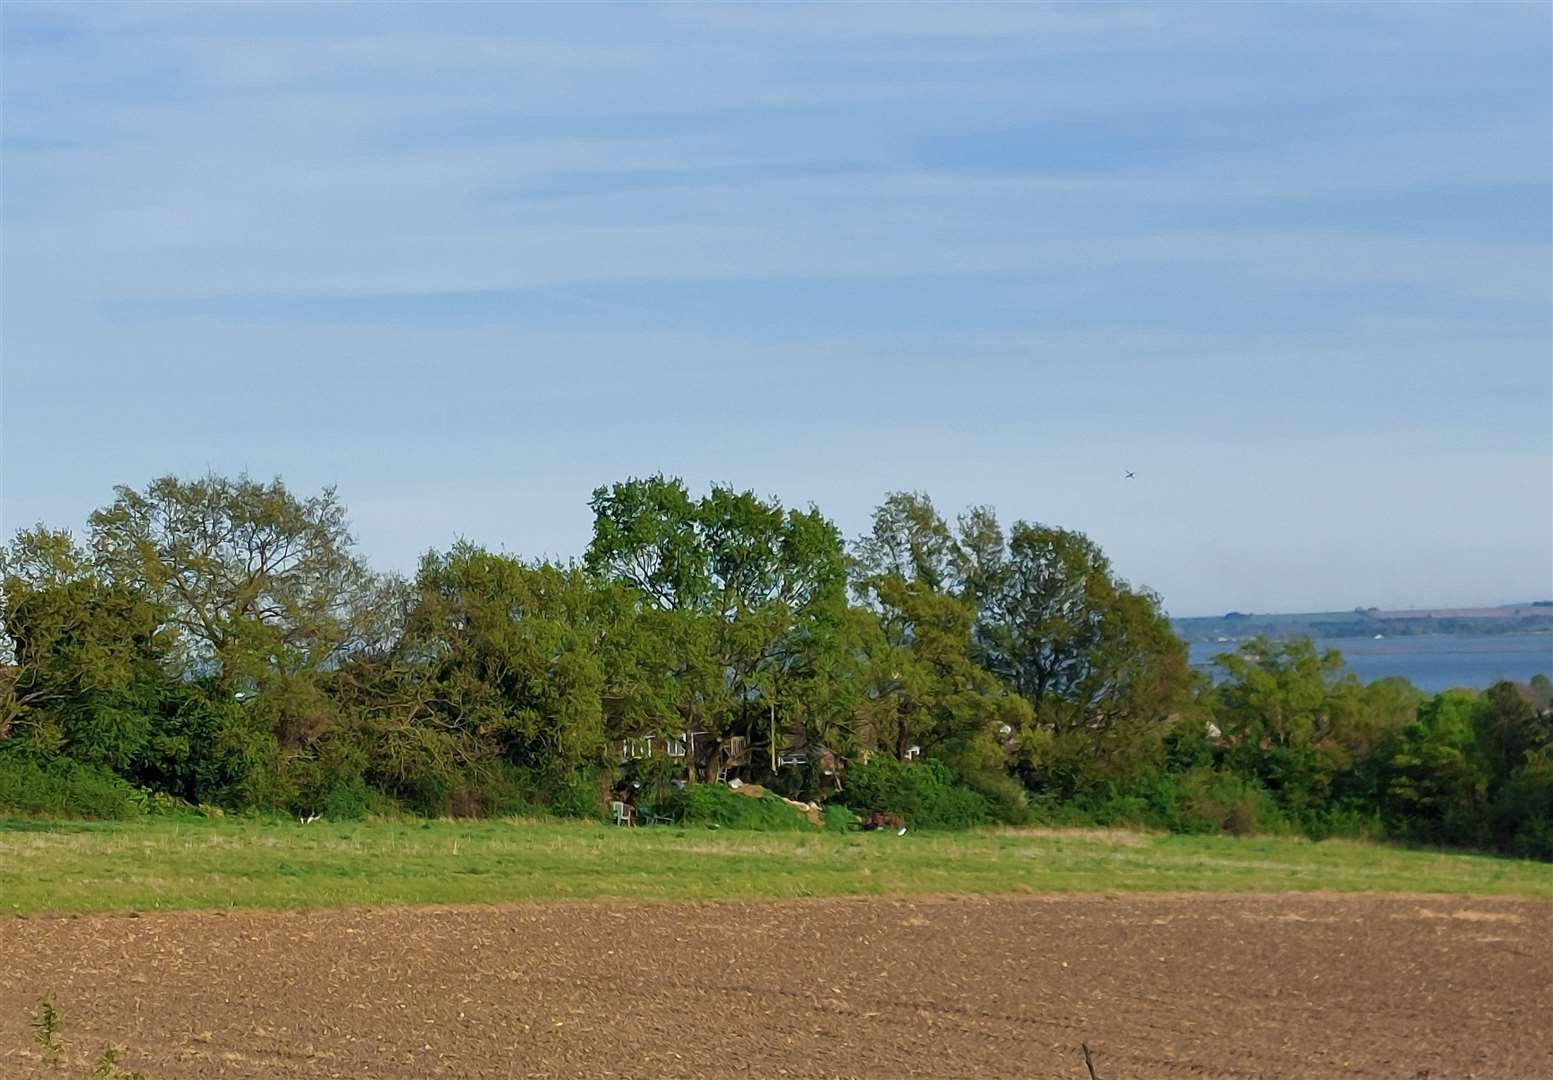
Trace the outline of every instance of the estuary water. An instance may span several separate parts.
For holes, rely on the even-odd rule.
[[[1553,677],[1553,632],[1494,635],[1466,635],[1440,634],[1373,639],[1361,638],[1317,639],[1318,649],[1337,648],[1344,656],[1347,670],[1366,683],[1393,676],[1403,676],[1422,690],[1432,693],[1455,687],[1483,689],[1503,679],[1525,682],[1539,672]],[[1195,642],[1190,645],[1192,665],[1210,671],[1214,655],[1237,648],[1239,643]]]

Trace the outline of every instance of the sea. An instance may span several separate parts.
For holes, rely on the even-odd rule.
[[[1316,639],[1318,649],[1334,648],[1342,652],[1347,670],[1366,683],[1393,676],[1403,676],[1420,689],[1432,693],[1456,687],[1484,689],[1503,679],[1524,682],[1539,672],[1553,677],[1553,632],[1492,635],[1462,635],[1444,634],[1371,638]],[[1239,647],[1237,642],[1192,642],[1189,649],[1193,666],[1216,675],[1212,657]]]

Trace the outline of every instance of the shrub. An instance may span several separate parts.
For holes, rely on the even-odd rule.
[[[539,774],[538,801],[550,814],[561,817],[579,818],[598,817],[602,810],[602,786],[600,776],[591,769],[576,769],[565,771],[547,771]]]
[[[603,803],[600,775],[592,770],[559,768],[539,770],[499,762],[471,780],[468,785],[455,791],[453,797],[455,816],[501,816],[546,815],[568,818],[596,818],[601,815]]]
[[[1553,747],[1525,754],[1525,763],[1513,772],[1498,794],[1490,811],[1498,845],[1503,850],[1515,855],[1553,860]]]
[[[332,821],[356,821],[370,816],[376,808],[374,795],[359,774],[338,777],[325,794],[318,812],[325,818]]]
[[[40,760],[29,755],[0,754],[0,809],[14,813],[108,820],[136,818],[145,813],[148,795],[107,771],[66,759]]]
[[[856,815],[844,806],[832,804],[824,807],[823,814],[824,826],[827,832],[845,833],[853,831],[859,827],[859,822]]]
[[[985,771],[964,778],[962,785],[985,799],[988,813],[993,821],[1007,825],[1025,825],[1031,823],[1032,817],[1028,791],[1014,777],[1002,772]]]
[[[1253,835],[1262,830],[1264,818],[1270,822],[1275,819],[1265,793],[1243,777],[1234,773],[1198,766],[1181,777],[1181,797],[1172,826],[1176,831],[1198,833],[1223,831],[1236,835]]]
[[[750,795],[739,794],[721,784],[702,783],[687,786],[677,801],[678,806],[673,808],[682,822],[759,831],[803,831],[815,828],[810,821],[776,796],[768,794]]]
[[[865,764],[854,766],[846,772],[846,787],[841,799],[853,810],[864,815],[877,811],[898,815],[916,829],[964,829],[993,821],[991,805],[985,796],[957,783],[949,767],[940,761],[932,760],[906,765],[887,757],[876,757]]]
[[[188,802],[220,805],[230,809],[253,808],[284,809],[296,798],[296,785],[280,772],[278,744],[260,712],[223,697],[212,686],[190,685],[163,696],[136,779],[147,787],[168,792]]]
[[[163,816],[182,816],[199,814],[198,808],[171,795],[158,791],[146,791],[145,812],[150,815]]]

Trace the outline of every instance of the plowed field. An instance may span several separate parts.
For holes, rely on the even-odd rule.
[[[67,1059],[79,1070],[111,1043],[152,1080],[204,1077],[997,1077],[1085,1079],[1079,1044],[1089,1043],[1100,1080],[1200,1077],[1553,1078],[1553,903],[1532,900],[1362,895],[1131,895],[624,905],[607,903],[12,919],[0,924],[0,1076],[30,1076],[40,1063],[27,1021],[42,993],[57,995]]]

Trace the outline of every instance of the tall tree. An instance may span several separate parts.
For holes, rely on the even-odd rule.
[[[11,662],[0,682],[0,739],[26,729],[33,744],[43,749],[73,751],[79,758],[123,767],[133,758],[133,746],[144,738],[145,716],[123,704],[133,684],[160,676],[160,661],[173,636],[163,626],[165,613],[131,590],[99,579],[85,553],[67,532],[40,528],[20,531],[0,557],[0,613]]]
[[[333,662],[352,641],[362,599],[370,594],[371,574],[353,552],[344,509],[332,488],[305,500],[294,496],[279,479],[265,485],[242,475],[236,480],[212,475],[191,482],[164,476],[140,491],[121,485],[112,504],[90,516],[93,559],[104,577],[143,594],[164,609],[178,634],[190,672],[215,675],[229,687],[276,672],[316,671]]]
[[[720,485],[696,500],[679,480],[658,475],[598,488],[591,499],[596,521],[585,564],[594,575],[626,584],[641,600],[661,640],[673,643],[680,715],[719,739],[736,734],[749,738],[768,730],[783,702],[792,699],[795,684],[811,677],[822,654],[835,647],[845,604],[845,573],[842,546],[836,528],[816,510],[801,511]]]
[[[1342,657],[1336,650],[1319,651],[1308,637],[1281,643],[1260,637],[1214,660],[1226,675],[1213,694],[1213,719],[1229,742],[1228,761],[1239,773],[1255,777],[1294,815],[1307,815],[1326,802],[1334,777],[1353,760],[1340,737],[1350,728],[1354,701],[1362,692],[1355,679],[1341,679]]]
[[[1017,521],[1004,543],[989,512],[975,512],[962,522],[962,551],[968,552],[967,591],[977,605],[976,647],[983,664],[1028,699],[1039,723],[1026,742],[1029,769],[1062,787],[1089,781],[1133,778],[1155,760],[1171,720],[1186,706],[1193,680],[1185,645],[1172,631],[1156,595],[1118,580],[1099,546],[1081,533]]]
[[[417,598],[406,636],[407,649],[425,658],[434,693],[427,694],[418,719],[491,741],[511,763],[563,772],[601,762],[604,745],[605,658],[609,645],[601,594],[580,570],[548,564],[532,565],[461,543],[445,554],[431,553],[424,557],[417,580]]]
[[[860,676],[866,690],[859,709],[869,741],[903,760],[913,745],[963,767],[973,758],[977,769],[1002,768],[1001,740],[1026,727],[1031,716],[1028,704],[977,664],[972,654],[972,630],[976,613],[964,590],[968,561],[961,543],[924,494],[899,492],[890,494],[875,512],[872,529],[852,547],[853,591],[866,607],[856,613],[855,649],[865,660]]]
[[[919,492],[892,492],[875,511],[871,529],[851,547],[854,582],[860,596],[866,600],[873,591],[873,584],[893,576],[903,581],[918,582],[930,589],[948,592],[957,591],[963,568],[963,558],[955,536],[926,494]]]

